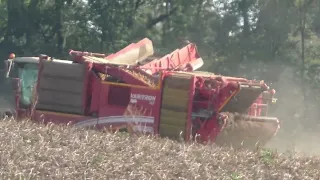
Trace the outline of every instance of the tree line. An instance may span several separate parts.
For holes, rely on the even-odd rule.
[[[11,51],[20,56],[36,55],[41,53],[56,57],[66,57],[69,49],[106,53],[112,53],[135,41],[148,37],[153,41],[156,53],[165,54],[175,49],[183,46],[186,40],[196,43],[202,56],[206,60],[205,70],[215,71],[225,73],[238,72],[239,66],[242,62],[253,62],[276,63],[295,66],[299,71],[299,76],[303,79],[310,78],[310,72],[317,71],[317,64],[320,54],[318,50],[320,45],[320,8],[319,0],[187,0],[69,0],[2,0],[0,4],[0,56],[3,60]]]
[[[279,105],[282,109],[278,115],[282,119],[288,119],[288,124],[293,124],[291,120],[296,118],[296,112],[300,113],[299,120],[307,119],[308,110],[313,112],[316,121],[320,98],[317,100],[320,88],[320,0],[0,0],[0,58],[5,60],[12,51],[18,56],[36,56],[40,54],[45,54],[58,58],[68,58],[69,49],[103,53],[114,53],[132,42],[136,42],[146,37],[153,41],[156,54],[163,55],[183,46],[188,41],[195,43],[205,63],[202,70],[233,76],[246,76],[276,83],[286,67],[293,68],[292,80],[297,84],[290,87],[300,87],[298,95],[294,94],[292,88],[278,83],[276,89],[282,90]],[[297,105],[288,109],[286,114],[281,115],[284,106],[288,106]],[[311,110],[310,101],[319,103]],[[290,100],[297,97],[303,100]],[[287,92],[291,92],[290,99]]]

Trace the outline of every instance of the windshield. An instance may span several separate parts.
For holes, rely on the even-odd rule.
[[[21,79],[21,93],[20,102],[22,106],[27,106],[31,104],[32,97],[33,93],[33,88],[37,79],[38,71],[38,69],[37,64],[32,63],[28,63],[26,64],[15,64],[18,65],[14,68],[18,68],[16,70],[18,78]]]

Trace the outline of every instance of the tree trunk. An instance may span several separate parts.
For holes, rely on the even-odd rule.
[[[102,29],[101,37],[100,40],[101,38],[100,45],[100,50],[101,52],[105,52],[104,42],[106,41],[106,32],[104,31],[106,31],[103,27]]]
[[[63,55],[64,45],[63,28],[63,13],[62,15],[63,7],[63,0],[55,0],[55,4],[56,20],[56,24],[57,46],[57,52],[60,56]]]
[[[12,49],[12,43],[10,41],[12,35],[13,35],[14,23],[15,22],[14,19],[15,14],[14,9],[14,1],[12,0],[8,0],[7,3],[7,25],[6,32],[4,36],[4,42],[3,40],[4,47],[4,52],[7,54],[14,49]]]
[[[168,0],[166,0],[165,13],[168,17],[164,22],[162,28],[163,33],[162,38],[162,45],[165,46],[166,46],[167,42],[168,35],[168,31],[170,27],[169,10],[170,12],[170,1]]]
[[[242,0],[239,5],[239,8],[241,12],[241,15],[243,19],[243,27],[241,43],[242,47],[242,60],[246,60],[248,55],[248,50],[249,40],[248,40],[250,32],[250,27],[248,11],[249,9],[249,2],[246,0]]]
[[[243,35],[244,37],[248,37],[250,29],[248,12],[249,6],[247,0],[242,0],[241,3],[241,5],[240,6],[243,19]]]
[[[305,75],[304,77],[305,71],[305,35],[306,17],[307,9],[306,4],[300,3],[299,6],[299,24],[301,47],[301,62],[300,71],[301,85],[301,89],[303,96],[303,107],[302,121],[306,121],[307,117],[308,103],[307,100],[307,92],[305,81]]]

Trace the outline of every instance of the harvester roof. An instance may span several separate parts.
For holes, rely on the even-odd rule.
[[[12,60],[15,62],[17,62],[20,63],[18,62],[23,63],[39,63],[39,57],[16,57]]]
[[[39,57],[16,57],[12,59],[13,62],[20,63],[35,63],[35,64],[39,63]],[[63,63],[70,64],[73,62],[68,60],[54,59],[49,58],[46,60],[50,61]]]

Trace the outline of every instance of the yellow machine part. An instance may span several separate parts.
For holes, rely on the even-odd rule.
[[[190,84],[192,75],[174,74],[176,75],[169,76],[165,78],[163,86],[162,102],[160,116],[159,132],[160,136],[175,139],[183,139],[185,134],[188,111],[189,91]]]

